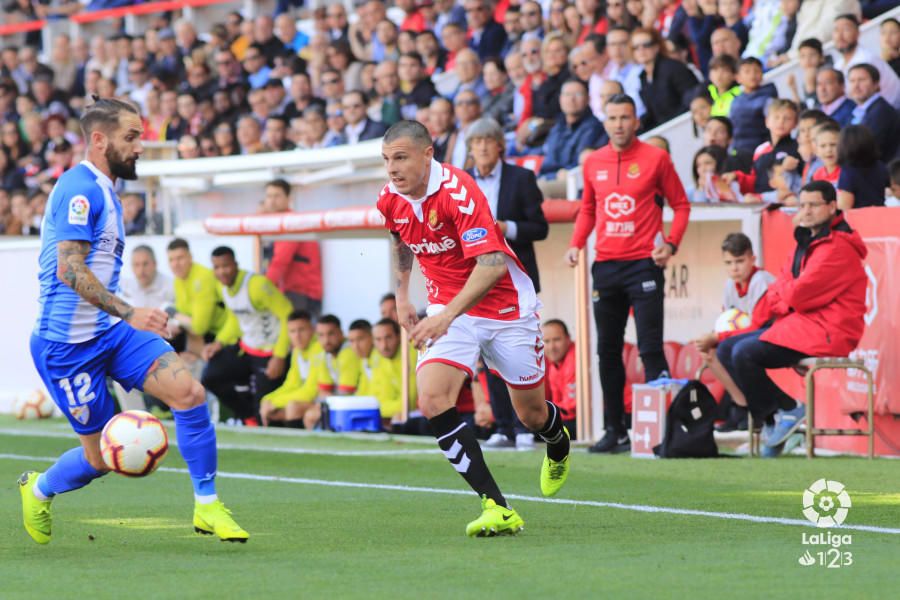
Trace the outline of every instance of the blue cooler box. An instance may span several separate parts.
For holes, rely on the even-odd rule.
[[[380,408],[377,399],[371,396],[329,396],[326,401],[328,406],[330,427],[336,432],[357,431],[367,431],[376,432],[382,430]]]

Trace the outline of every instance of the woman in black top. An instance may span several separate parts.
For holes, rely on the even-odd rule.
[[[887,168],[879,158],[879,149],[874,137],[868,127],[861,125],[849,125],[841,131],[838,143],[838,160],[841,170],[837,186],[838,192],[837,203],[841,210],[885,205],[885,190],[890,184]]]
[[[631,46],[635,62],[643,66],[643,71],[640,76],[641,85],[640,94],[647,110],[642,120],[643,129],[648,130],[669,120],[688,110],[691,95],[699,82],[692,72],[681,62],[667,56],[665,45],[659,33],[655,29],[639,28],[632,33]]]

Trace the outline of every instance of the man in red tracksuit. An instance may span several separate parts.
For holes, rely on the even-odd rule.
[[[790,397],[767,376],[766,369],[789,367],[808,356],[847,356],[856,346],[863,335],[867,281],[863,263],[867,250],[859,234],[852,230],[837,207],[834,187],[826,181],[812,181],[801,189],[794,236],[798,243],[792,261],[756,305],[753,316],[754,324],[766,324],[758,330],[726,339],[719,344],[717,356],[744,394],[754,419],[765,423],[762,438],[764,444],[763,455],[773,457],[780,454],[788,437],[805,422],[805,407]]]
[[[668,374],[668,367],[663,350],[664,267],[677,249],[688,223],[691,206],[667,152],[635,139],[639,124],[633,99],[621,93],[608,100],[604,125],[611,143],[589,155],[583,167],[584,179],[583,199],[566,259],[572,267],[591,232],[596,231],[595,261],[592,268],[594,313],[598,334],[598,351],[606,433],[590,450],[594,452],[622,452],[630,450],[624,402],[625,369],[622,358],[625,328],[630,308],[634,309],[638,346],[648,382]],[[666,198],[675,213],[669,236],[663,236],[662,204],[658,197]]]
[[[567,326],[561,319],[550,319],[542,324],[542,331],[546,363],[546,377],[548,396],[553,403],[559,408],[561,417],[565,426],[575,439],[575,433],[577,429],[576,414],[576,370],[577,366],[575,345],[570,336]]]

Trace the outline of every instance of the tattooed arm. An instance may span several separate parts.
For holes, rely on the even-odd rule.
[[[400,324],[409,330],[416,324],[416,311],[409,301],[409,284],[413,263],[414,256],[411,250],[402,240],[398,234],[392,232],[392,248],[397,279],[396,284],[396,302]]]
[[[429,345],[446,334],[453,320],[477,304],[496,284],[508,272],[505,255],[501,252],[491,252],[476,257],[476,265],[462,289],[447,305],[443,311],[418,323],[411,333],[411,340],[417,348]]]
[[[85,261],[91,249],[90,242],[78,240],[65,240],[57,243],[57,277],[87,302],[109,314],[130,323],[133,327],[165,335],[166,313],[157,309],[135,308],[107,290],[87,265]]]

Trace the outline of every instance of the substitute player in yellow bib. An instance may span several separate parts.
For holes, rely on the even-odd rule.
[[[283,424],[287,427],[301,428],[303,424],[303,415],[312,404],[311,400],[303,398],[301,391],[305,382],[310,376],[313,357],[322,354],[322,348],[314,335],[311,313],[299,309],[290,314],[287,321],[288,333],[292,347],[290,365],[284,383],[277,389],[263,396],[261,406],[261,416],[263,425]]]
[[[175,277],[174,282],[175,302],[173,311],[169,309],[170,316],[185,330],[195,335],[212,337],[218,334],[225,324],[227,313],[221,294],[221,289],[213,274],[212,270],[193,261],[188,242],[179,237],[170,242],[167,248],[168,263]]]

